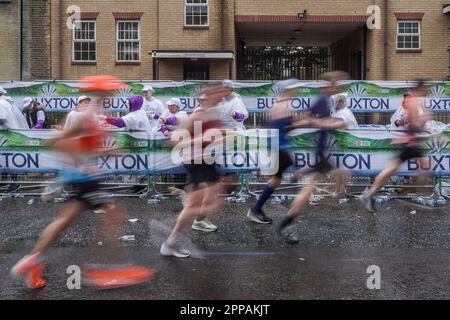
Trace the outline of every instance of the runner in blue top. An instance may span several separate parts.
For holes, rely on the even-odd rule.
[[[337,81],[342,80],[346,78],[346,74],[338,71],[330,73],[324,75],[324,80],[328,81],[329,85],[323,88],[320,97],[312,107],[306,118],[296,123],[296,127],[307,126],[319,129],[316,147],[317,161],[316,165],[312,168],[306,170],[303,172],[309,176],[309,180],[305,186],[301,189],[298,195],[292,203],[287,215],[278,225],[276,229],[278,233],[285,237],[290,242],[298,242],[298,236],[287,227],[293,222],[295,217],[300,214],[301,210],[309,201],[309,199],[314,190],[319,175],[328,173],[335,168],[327,161],[326,156],[327,148],[326,144],[328,131],[341,128],[345,126],[345,122],[341,119],[331,118],[331,96],[337,93]]]
[[[298,80],[294,79],[278,82],[277,85],[281,93],[277,101],[272,108],[269,114],[269,120],[267,124],[267,128],[275,129],[279,129],[279,142],[278,169],[265,186],[255,205],[247,211],[247,217],[257,223],[264,224],[268,224],[272,223],[272,219],[266,216],[262,209],[264,205],[281,182],[283,172],[293,164],[291,157],[288,151],[289,144],[286,136],[288,131],[288,128],[292,126],[293,121],[291,104],[292,100],[295,95],[295,88],[299,86]]]

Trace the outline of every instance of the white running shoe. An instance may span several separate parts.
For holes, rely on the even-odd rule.
[[[180,248],[176,248],[167,244],[168,243],[164,242],[161,247],[160,250],[160,254],[163,256],[173,257],[182,258],[188,258],[191,254],[192,253],[188,250]]]
[[[216,226],[207,220],[206,219],[199,221],[196,219],[195,219],[192,225],[192,229],[199,231],[208,232],[213,232],[217,230],[217,226]]]

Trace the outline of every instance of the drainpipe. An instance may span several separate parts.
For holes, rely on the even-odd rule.
[[[19,46],[20,50],[19,60],[20,76],[19,74],[20,81],[23,81],[23,15],[24,17],[23,8],[23,0],[21,0],[20,3],[20,37]]]
[[[363,63],[362,70],[362,80],[366,80],[367,78],[367,37],[368,29],[369,28],[365,27],[363,29],[363,60],[362,65]]]
[[[388,28],[388,22],[389,0],[384,0],[384,19],[385,23],[384,28],[384,42],[383,46],[384,62],[383,74],[384,80],[388,80],[389,79],[388,68],[388,35],[389,37]]]
[[[449,54],[449,72],[447,77],[447,81],[450,81],[450,46],[447,51]]]
[[[64,2],[63,0],[59,0],[59,50],[59,74],[58,79],[64,79],[63,70],[63,38],[64,32],[63,27],[64,7]]]
[[[225,30],[225,11],[225,5],[224,1],[226,0],[221,0],[221,25],[222,29],[221,36],[221,47],[222,51],[225,50],[225,40],[224,36]]]

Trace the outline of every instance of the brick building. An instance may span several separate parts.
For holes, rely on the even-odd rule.
[[[0,40],[2,51],[0,80],[65,79],[76,79],[89,74],[114,74],[124,79],[152,79],[167,80],[232,78],[250,80],[278,79],[292,77],[303,79],[316,79],[323,71],[337,69],[349,71],[354,79],[383,80],[411,80],[417,78],[443,80],[449,78],[450,8],[443,0],[173,0],[131,0],[127,1],[105,0],[9,0],[0,0]],[[80,22],[73,29],[71,17],[66,13],[78,9],[70,5],[79,7]],[[380,29],[367,28],[368,19],[376,25],[380,21]],[[369,18],[373,11],[368,6],[375,6],[376,17],[374,21]]]

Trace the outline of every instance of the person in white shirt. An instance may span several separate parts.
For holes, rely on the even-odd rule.
[[[234,85],[231,80],[224,80],[223,83],[224,88],[228,91],[227,95],[222,102],[220,106],[223,117],[223,122],[226,127],[233,129],[238,129],[245,130],[244,122],[248,117],[248,113],[247,109],[239,95],[233,91]]]
[[[344,121],[345,125],[346,126],[342,129],[351,129],[358,128],[358,123],[352,111],[346,106],[347,102],[346,98],[346,94],[339,94],[334,97],[334,109],[331,113],[332,117],[340,119]]]
[[[64,127],[64,130],[66,130],[73,126],[73,124],[77,122],[77,118],[80,114],[80,111],[85,109],[91,103],[91,99],[87,96],[83,95],[77,98],[77,104],[73,110],[68,113],[70,114],[67,115]]]
[[[153,97],[154,88],[150,85],[146,85],[143,89],[144,95],[144,101],[142,109],[144,110],[147,116],[151,129],[155,131],[159,129],[161,125],[161,121],[160,119],[162,115],[167,111],[163,103],[159,100]]]
[[[0,87],[0,129],[29,129],[28,124],[20,109],[16,107],[14,103],[14,100],[9,97],[6,90],[2,87]]]
[[[177,98],[171,98],[166,103],[167,107],[167,111],[162,115],[161,120],[162,124],[160,130],[165,136],[168,136],[170,131],[172,131],[178,126],[182,124],[188,117],[186,111],[181,110],[183,106],[181,101]]]
[[[129,113],[124,116],[120,118],[110,117],[105,119],[105,122],[116,127],[120,128],[124,128],[128,131],[145,131],[150,132],[152,128],[151,128],[145,112],[142,108],[144,100],[142,96],[133,96],[128,99],[129,109]]]
[[[406,99],[409,95],[409,92],[407,92],[403,95],[403,99],[402,104],[391,117],[390,122],[391,127],[395,129],[402,129],[407,127],[408,126],[408,122],[407,115],[405,108],[405,103]]]

